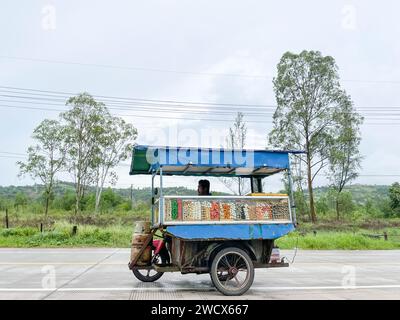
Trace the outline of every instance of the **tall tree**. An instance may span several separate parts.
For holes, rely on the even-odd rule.
[[[14,207],[18,210],[22,205],[22,207],[27,205],[28,203],[28,199],[27,195],[23,192],[19,191],[20,192],[16,193],[14,201]]]
[[[229,132],[226,138],[226,144],[227,148],[231,149],[235,149],[242,150],[245,148],[247,132],[247,127],[245,122],[243,113],[238,112],[233,124],[233,126],[229,128]],[[244,178],[223,178],[223,177],[219,179],[226,187],[236,194],[241,195],[245,194],[248,190],[247,191],[248,186]]]
[[[389,191],[390,206],[393,211],[399,213],[400,213],[400,185],[397,181],[390,186]]]
[[[68,146],[67,159],[68,170],[73,175],[75,186],[75,213],[80,213],[81,203],[85,189],[88,185],[95,182],[96,171],[101,161],[101,149],[102,137],[106,130],[106,120],[110,116],[108,111],[104,104],[95,100],[91,95],[85,92],[68,99],[67,105],[71,106],[71,109],[61,114],[61,118],[65,123],[66,128],[65,135],[65,142]]]
[[[300,149],[306,151],[306,155],[297,157],[305,164],[306,170],[310,212],[312,221],[316,223],[317,217],[314,203],[313,182],[318,173],[328,164],[329,151],[334,142],[335,127],[339,125],[335,116],[342,106],[344,92],[340,89],[338,69],[333,58],[329,56],[322,56],[320,52],[314,51],[303,51],[299,54],[285,52],[277,66],[277,75],[273,82],[277,105],[273,118],[273,128],[269,135],[269,144],[275,147],[287,149]]]
[[[340,203],[342,200],[341,194],[344,188],[348,183],[357,178],[359,169],[361,168],[361,163],[362,157],[359,150],[359,145],[361,141],[360,126],[363,120],[363,119],[355,110],[349,96],[343,95],[343,99],[340,110],[334,114],[335,120],[339,125],[334,128],[335,132],[335,139],[329,150],[329,167],[328,165],[329,178],[332,187],[335,192],[335,208],[338,221],[340,218]]]
[[[20,175],[28,174],[34,179],[40,179],[45,188],[44,194],[45,200],[45,218],[48,214],[49,204],[52,193],[56,175],[65,166],[66,152],[67,147],[63,140],[65,131],[64,128],[58,121],[45,119],[34,129],[32,138],[36,141],[36,145],[29,147],[27,151],[28,158],[25,162],[21,161],[17,162],[20,169]]]
[[[96,187],[95,208],[95,212],[98,212],[102,193],[106,179],[110,177],[111,184],[115,184],[117,177],[116,173],[111,170],[121,161],[126,160],[132,150],[133,143],[137,136],[137,130],[132,124],[125,122],[122,118],[110,116],[106,117],[104,126],[105,130],[100,137],[99,152],[100,160],[96,169]]]

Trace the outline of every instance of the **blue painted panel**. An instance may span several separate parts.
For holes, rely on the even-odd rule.
[[[244,168],[250,168],[254,169],[267,167],[282,170],[289,168],[289,153],[298,153],[302,151],[263,150],[232,150],[220,148],[199,148],[147,146],[137,145],[134,149],[130,174],[149,174],[149,168],[154,170],[162,166],[167,166],[182,167],[182,171],[174,171],[174,174],[181,174],[185,173],[185,169],[188,164],[195,167]]]
[[[222,239],[238,239],[242,240],[261,239],[276,239],[285,235],[294,230],[294,226],[291,222],[286,224],[213,224],[181,225],[167,226],[167,232],[179,238],[191,240]]]
[[[260,168],[264,166],[274,168],[285,169],[289,166],[288,152],[260,150],[242,150],[238,151],[234,150],[216,149],[209,149],[187,148],[180,147],[176,148],[167,147],[165,148],[156,148],[150,152],[156,156],[153,158],[156,162],[151,165],[154,169],[160,166],[180,166],[185,167],[189,162],[194,166],[199,166],[224,167],[229,166],[233,168],[241,167],[244,168]]]

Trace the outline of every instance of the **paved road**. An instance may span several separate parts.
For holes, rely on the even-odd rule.
[[[178,273],[167,273],[155,283],[142,283],[135,278],[126,266],[129,256],[129,249],[0,249],[0,299],[181,299],[225,299],[212,287],[209,275],[182,275]],[[266,269],[257,269],[253,286],[244,296],[232,298],[243,299],[400,299],[400,250],[386,251],[313,251],[299,250],[294,263],[288,268]],[[283,254],[292,259],[293,251],[284,251]]]

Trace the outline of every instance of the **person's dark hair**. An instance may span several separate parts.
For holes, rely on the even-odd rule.
[[[210,184],[209,180],[203,179],[202,180],[198,180],[200,181],[198,182],[201,187],[207,190],[207,193],[210,193]]]

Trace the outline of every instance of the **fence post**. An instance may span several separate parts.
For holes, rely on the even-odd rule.
[[[6,207],[5,212],[6,212],[5,221],[6,227],[8,230],[9,226],[9,219],[8,214],[8,210]]]
[[[384,240],[387,241],[388,240],[388,236],[386,230],[384,233]]]

